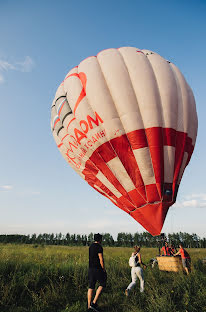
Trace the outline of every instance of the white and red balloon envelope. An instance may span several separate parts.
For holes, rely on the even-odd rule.
[[[97,191],[108,198],[117,206],[126,212],[154,236],[160,234],[168,209],[175,202],[179,185],[185,168],[188,164],[194,149],[197,133],[198,122],[194,97],[191,89],[179,69],[173,64],[156,53],[131,47],[123,47],[118,49],[109,49],[101,51],[97,56],[92,56],[84,60],[77,66],[70,70],[57,90],[51,109],[51,126],[54,138],[60,152],[73,169]]]

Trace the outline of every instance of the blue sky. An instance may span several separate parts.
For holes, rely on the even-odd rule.
[[[187,1],[168,1],[110,0],[100,1],[64,0],[60,1],[0,0],[0,101],[1,105],[0,124],[1,129],[0,134],[1,149],[0,158],[0,233],[20,233],[27,234],[48,232],[76,233],[109,232],[114,236],[121,231],[134,233],[144,231],[138,223],[92,189],[68,166],[57,149],[50,130],[50,107],[57,88],[69,70],[86,57],[97,54],[100,50],[113,47],[130,46],[155,51],[178,66],[193,90],[196,100],[199,123],[197,143],[191,161],[184,174],[179,191],[176,204],[169,210],[163,231],[168,232],[184,231],[206,237],[206,192],[205,179],[206,171],[205,158],[206,152],[205,135],[206,131],[205,80],[206,60],[205,56],[206,44],[205,38],[206,28],[206,4],[205,0]]]

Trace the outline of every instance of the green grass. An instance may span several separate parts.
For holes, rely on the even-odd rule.
[[[0,312],[15,312],[82,312],[86,310],[88,256],[88,247],[43,246],[21,245],[0,245]],[[99,301],[100,307],[106,312],[197,312],[202,312],[206,311],[206,266],[203,266],[201,260],[206,257],[206,249],[189,249],[192,260],[192,272],[188,277],[182,273],[173,273],[161,272],[156,268],[152,269],[149,267],[144,271],[145,277],[145,292],[141,294],[139,291],[139,283],[135,288],[130,297],[125,297],[124,291],[130,281],[130,269],[128,265],[128,259],[132,250],[131,248],[122,248],[105,247],[104,251],[105,263],[108,275],[108,283],[106,288]],[[157,249],[149,248],[142,248],[141,252],[143,260],[146,263],[157,254]]]

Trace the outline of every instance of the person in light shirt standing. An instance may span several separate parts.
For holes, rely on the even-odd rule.
[[[138,278],[140,281],[140,292],[143,292],[144,290],[144,277],[143,270],[141,267],[142,264],[146,269],[146,265],[142,262],[140,251],[140,246],[134,246],[135,252],[133,252],[129,260],[129,264],[131,267],[131,272],[132,282],[130,283],[125,291],[125,295],[128,296],[133,287],[136,285]]]
[[[180,244],[179,245],[180,248],[178,252],[174,254],[174,256],[181,255],[182,263],[184,269],[185,269],[187,276],[191,270],[191,259],[187,251],[183,248],[183,244],[182,243]]]

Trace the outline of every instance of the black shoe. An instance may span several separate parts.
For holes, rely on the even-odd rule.
[[[100,312],[100,310],[97,304],[92,302],[90,306],[90,309],[96,312]]]

